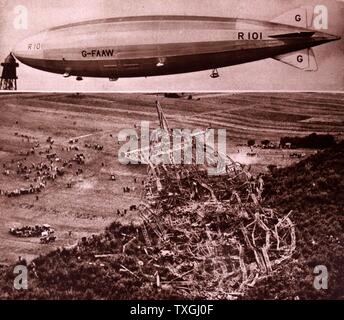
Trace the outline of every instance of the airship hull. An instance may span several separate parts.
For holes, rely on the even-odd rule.
[[[326,42],[331,41],[325,34],[312,32],[308,30],[274,23],[239,19],[203,17],[171,16],[156,16],[152,17],[140,17],[118,18],[83,22],[50,29],[22,42],[15,51],[15,56],[22,62],[32,67],[46,71],[74,76],[118,78],[125,77],[142,77],[184,73],[219,68],[263,59],[319,45]],[[278,35],[291,35],[286,37]]]

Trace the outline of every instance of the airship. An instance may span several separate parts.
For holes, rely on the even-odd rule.
[[[216,79],[219,75],[218,69],[225,67],[271,58],[309,72],[318,68],[312,47],[340,39],[340,37],[328,34],[309,27],[307,10],[300,8],[288,12],[272,21],[261,21],[249,19],[200,16],[143,16],[110,18],[79,22],[51,28],[25,39],[16,46],[12,53],[21,62],[33,68],[62,75],[66,77],[74,76],[79,80],[88,77],[108,78],[113,81],[122,78],[160,76],[208,70],[212,70],[210,76]]]

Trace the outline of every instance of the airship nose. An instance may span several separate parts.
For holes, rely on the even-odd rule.
[[[12,52],[16,58],[24,63],[26,59],[38,59],[43,58],[43,55],[44,41],[46,37],[46,32],[42,32],[27,38],[23,40],[17,44]]]

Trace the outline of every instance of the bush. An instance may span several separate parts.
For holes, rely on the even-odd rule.
[[[288,142],[289,143],[291,144],[293,148],[298,148],[319,149],[323,149],[332,147],[336,144],[335,139],[335,137],[331,135],[319,135],[315,133],[305,137],[282,137],[280,141],[281,146],[285,146]]]

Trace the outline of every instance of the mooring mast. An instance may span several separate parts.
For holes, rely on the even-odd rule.
[[[17,79],[18,79],[16,70],[19,66],[11,52],[7,57],[4,62],[5,63],[0,63],[3,68],[0,85],[0,90],[17,90]]]

